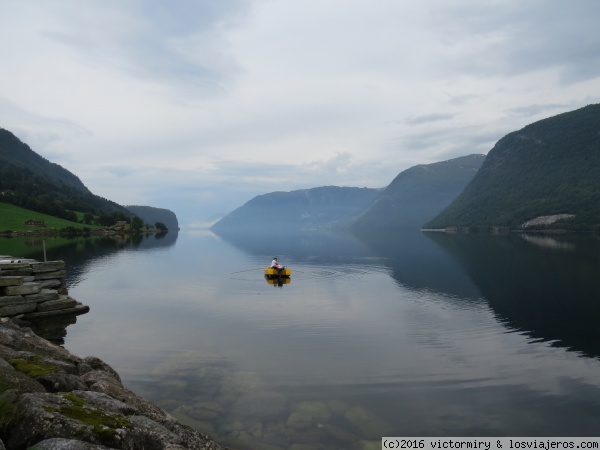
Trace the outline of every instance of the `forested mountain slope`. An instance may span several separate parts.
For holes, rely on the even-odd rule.
[[[466,227],[484,229],[494,226],[514,228],[553,228],[585,231],[600,230],[600,105],[595,104],[533,123],[500,139],[487,156],[480,170],[458,198],[435,218],[426,224],[427,228]],[[554,223],[551,219],[531,221],[537,218],[549,216],[563,217]]]
[[[85,186],[78,177],[59,165],[50,162],[35,152],[28,146],[7,130],[0,128],[0,201],[69,220],[76,220],[73,210],[107,217],[106,224],[114,224],[115,219],[130,216],[129,211],[116,203],[93,194]]]
[[[167,209],[153,207],[147,206],[129,205],[125,207],[132,213],[142,219],[144,223],[154,226],[157,223],[163,223],[170,231],[177,231],[179,228],[178,220],[174,212]]]
[[[424,223],[432,219],[455,199],[474,176],[485,159],[485,155],[474,154],[431,164],[414,166],[400,173],[378,197],[375,201],[353,225],[351,229],[367,231],[390,229],[420,229]]]

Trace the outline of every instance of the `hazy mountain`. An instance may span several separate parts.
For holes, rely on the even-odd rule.
[[[516,228],[556,228],[572,230],[600,230],[600,105],[596,104],[536,122],[501,138],[487,156],[480,170],[458,198],[435,218],[425,225],[429,228],[466,227],[486,229],[492,226]]]
[[[328,186],[287,192],[275,192],[257,196],[221,219],[210,228],[215,231],[228,231],[261,230],[271,233],[283,229],[309,229],[343,227],[347,228],[369,204],[373,201],[381,190],[365,188]]]
[[[142,219],[144,223],[153,226],[158,222],[165,224],[170,231],[176,231],[180,228],[175,213],[167,209],[145,206],[129,205],[125,207],[132,213]]]
[[[0,201],[17,205],[32,210],[71,220],[75,219],[73,211],[87,212],[100,215],[114,214],[126,217],[131,214],[123,206],[93,194],[81,181],[77,176],[57,164],[52,163],[36,153],[28,146],[7,130],[0,128]]]
[[[475,175],[485,159],[485,155],[474,154],[431,164],[414,166],[400,173],[351,227],[355,230],[412,229],[420,229],[424,223],[433,218],[456,198]]]

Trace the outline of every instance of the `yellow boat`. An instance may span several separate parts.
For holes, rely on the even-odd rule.
[[[279,274],[279,270],[271,267],[267,267],[264,269],[264,273],[265,277],[273,278],[277,278],[281,276],[283,278],[289,278],[291,275],[291,269],[287,268],[281,270],[281,274]]]

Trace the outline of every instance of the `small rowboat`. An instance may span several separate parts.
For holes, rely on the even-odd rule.
[[[279,270],[271,267],[267,267],[264,269],[264,273],[265,277],[272,278],[278,278],[280,277],[285,278],[289,278],[291,274],[291,269],[287,268],[280,270],[281,274],[279,274]]]

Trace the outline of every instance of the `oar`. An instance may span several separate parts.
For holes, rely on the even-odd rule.
[[[235,272],[230,273],[233,274],[234,274],[246,272],[250,271],[263,269],[263,267],[258,267],[260,268],[254,268],[246,270],[239,271]]]

